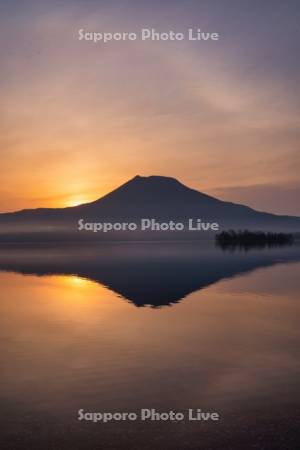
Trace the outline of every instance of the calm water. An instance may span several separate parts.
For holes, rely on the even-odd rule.
[[[2,361],[1,378],[1,421],[3,448],[8,449],[179,449],[275,449],[294,450],[299,448],[300,378],[300,341],[299,324],[300,302],[300,246],[244,251],[221,251],[209,243],[195,244],[149,244],[113,244],[54,248],[5,246],[0,249],[0,281],[1,285],[0,340]],[[142,408],[155,408],[160,411],[187,411],[190,407],[219,412],[220,422],[126,422],[103,424],[77,421],[80,408],[90,411],[138,411]]]

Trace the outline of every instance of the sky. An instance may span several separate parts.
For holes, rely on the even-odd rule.
[[[299,90],[300,68],[300,4],[298,0],[276,1],[222,0],[152,1],[138,0],[32,1],[0,0],[0,59],[1,63],[0,86],[1,103],[0,108],[0,212],[39,207],[62,207],[95,200],[136,175],[162,175],[175,177],[188,186],[223,199],[246,204],[255,208],[280,214],[300,215],[300,138],[300,101]],[[187,33],[188,28],[220,33],[220,40],[207,42],[179,41],[117,41],[106,43],[95,43],[78,39],[78,30],[102,32],[138,32],[143,28],[153,28],[162,32],[174,31]]]

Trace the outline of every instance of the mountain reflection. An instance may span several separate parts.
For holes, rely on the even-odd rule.
[[[47,275],[73,275],[74,283],[81,285],[85,279],[97,282],[107,287],[125,299],[130,301],[139,307],[149,305],[153,307],[175,304],[192,292],[200,290],[221,280],[227,278],[263,267],[271,266],[278,263],[296,262],[300,260],[300,247],[296,245],[278,248],[254,249],[250,252],[240,251],[228,252],[214,246],[212,242],[186,243],[119,243],[72,245],[63,245],[58,248],[41,245],[8,245],[0,247],[0,270],[17,272],[22,274]]]

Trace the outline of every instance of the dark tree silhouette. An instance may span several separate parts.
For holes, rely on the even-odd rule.
[[[237,231],[233,230],[224,231],[216,235],[216,241],[217,245],[223,248],[237,247],[246,248],[244,249],[255,247],[271,247],[276,246],[289,245],[293,243],[294,238],[292,234],[256,231],[242,230]]]

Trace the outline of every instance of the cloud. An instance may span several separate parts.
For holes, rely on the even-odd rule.
[[[276,213],[277,214],[299,216],[300,218],[300,205],[299,201],[300,195],[300,185],[293,186],[277,185],[269,185],[264,185],[233,186],[225,188],[215,189],[210,191],[211,194],[228,201],[245,204],[258,210]]]

